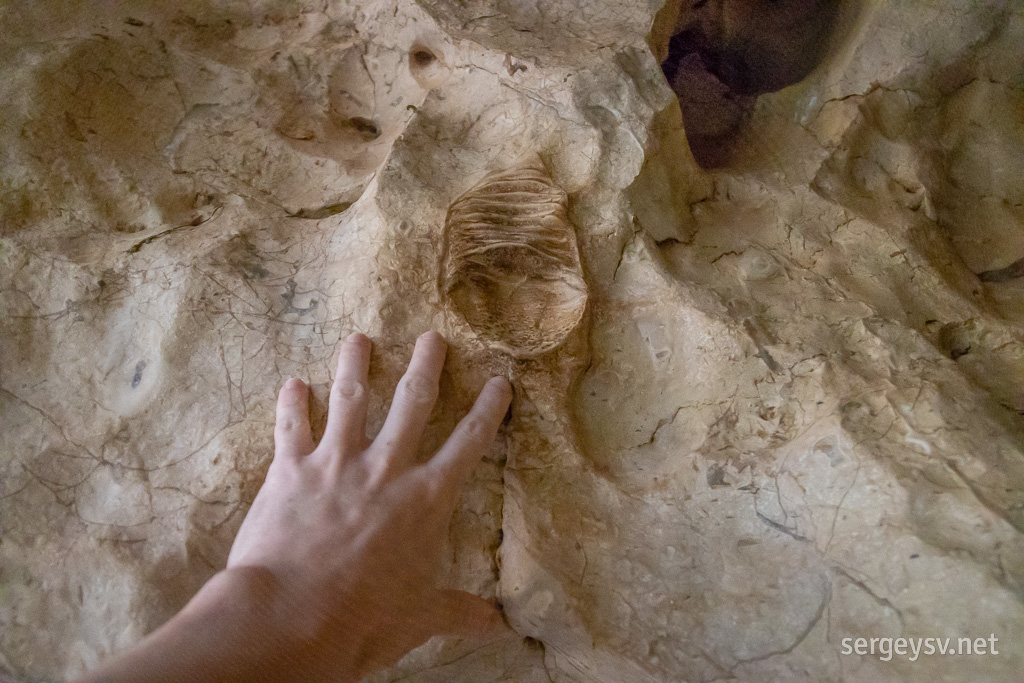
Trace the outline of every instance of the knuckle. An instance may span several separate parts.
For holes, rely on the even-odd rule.
[[[422,375],[412,374],[404,377],[401,383],[401,391],[404,398],[414,403],[421,404],[430,403],[436,400],[438,393],[438,388],[437,383]]]
[[[354,401],[362,399],[366,392],[366,388],[362,382],[352,379],[346,379],[342,378],[336,380],[332,386],[332,395],[336,400],[349,401]]]
[[[277,421],[276,428],[279,432],[287,434],[298,431],[302,422],[300,418],[293,416],[288,416],[282,418]]]
[[[416,497],[429,506],[435,504],[443,498],[445,491],[444,483],[438,476],[428,476],[424,475],[417,478],[417,485],[415,489],[415,493]]]
[[[486,420],[479,416],[473,415],[469,415],[461,422],[461,429],[463,436],[467,439],[477,443],[486,441],[489,435],[489,426]]]

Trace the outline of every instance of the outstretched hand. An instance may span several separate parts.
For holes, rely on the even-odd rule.
[[[389,414],[378,436],[371,442],[366,436],[370,339],[360,334],[352,335],[342,346],[337,376],[330,392],[326,430],[319,444],[313,442],[308,415],[308,389],[299,379],[286,382],[278,397],[274,460],[230,551],[227,568],[252,566],[269,569],[288,591],[287,599],[301,608],[302,630],[317,640],[337,640],[344,649],[360,643],[356,659],[360,673],[390,663],[436,633],[478,634],[502,623],[494,605],[472,594],[435,589],[434,575],[447,535],[448,525],[463,484],[492,443],[512,397],[508,381],[496,377],[485,385],[475,404],[439,452],[423,466],[416,463],[421,440],[437,396],[447,346],[439,334],[430,331],[418,338],[409,367],[397,388]]]
[[[492,378],[442,448],[426,464],[417,463],[422,437],[437,397],[447,346],[438,333],[421,335],[379,435],[372,441],[366,436],[370,339],[355,333],[342,345],[337,375],[330,393],[326,429],[319,444],[314,443],[308,416],[308,387],[298,379],[287,380],[277,402],[274,460],[230,550],[226,569],[213,577],[181,612],[135,648],[101,667],[83,681],[164,681],[193,680],[240,681],[351,681],[392,662],[437,633],[483,634],[502,627],[501,615],[491,603],[466,592],[437,589],[434,577],[461,488],[494,439],[513,395],[506,379]]]

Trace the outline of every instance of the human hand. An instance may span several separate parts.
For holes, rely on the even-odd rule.
[[[292,674],[334,680],[340,672],[353,678],[394,662],[410,649],[439,633],[481,634],[502,625],[497,608],[478,596],[435,588],[435,573],[461,487],[491,445],[512,398],[507,380],[493,377],[484,387],[472,409],[433,458],[422,465],[416,463],[421,440],[436,398],[447,346],[441,336],[430,331],[419,338],[407,371],[399,384],[389,414],[376,440],[365,437],[371,340],[354,333],[342,346],[337,375],[330,393],[326,430],[319,444],[313,442],[308,416],[308,389],[300,380],[287,381],[278,398],[273,462],[229,553],[228,571],[249,568],[272,574],[274,633],[281,629],[303,647],[290,662]]]
[[[431,461],[416,464],[420,443],[437,395],[447,345],[436,332],[421,335],[380,434],[372,442],[365,436],[370,339],[355,333],[341,347],[338,373],[330,394],[326,432],[318,445],[313,442],[308,415],[308,388],[299,380],[288,380],[280,392],[277,407],[274,460],[230,550],[227,569],[213,576],[179,613],[133,648],[103,663],[79,683],[211,681],[224,682],[355,681],[373,669],[389,664],[436,633],[485,634],[502,626],[501,614],[490,603],[469,593],[436,589],[434,575],[460,488],[490,446],[513,397],[507,380],[493,377],[484,387],[471,410]]]

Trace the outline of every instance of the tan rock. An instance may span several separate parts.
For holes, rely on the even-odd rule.
[[[445,583],[501,599],[512,630],[489,643],[436,638],[372,681],[1016,680],[1024,666],[1024,191],[1024,12],[1018,2],[878,1],[823,18],[798,14],[822,3],[757,3],[763,22],[728,0],[697,3],[405,0],[288,2],[78,3],[14,0],[0,6],[0,667],[21,680],[76,675],[166,620],[219,568],[269,462],[275,392],[287,375],[311,381],[320,426],[339,339],[357,329],[375,338],[371,422],[379,426],[416,334],[430,327],[446,333],[453,348],[423,455],[442,441],[489,373],[506,373],[517,388],[511,419],[467,489],[451,528]],[[990,637],[998,638],[999,655],[894,657],[842,654],[844,638]],[[558,241],[532,271],[508,269],[502,250],[451,257],[449,237],[518,226]],[[516,202],[553,198],[555,209],[494,214],[478,190],[526,167],[544,175],[531,192],[509,186]],[[726,45],[740,71],[750,55],[767,55],[756,74],[715,73],[714,51]],[[478,278],[491,267],[506,290],[519,277],[529,297],[497,302]],[[693,157],[686,134],[691,126],[716,144]],[[670,50],[674,32],[699,25],[702,39]],[[451,206],[469,195],[472,218]]]

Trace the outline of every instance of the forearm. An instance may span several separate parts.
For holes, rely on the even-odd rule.
[[[238,568],[216,574],[179,613],[133,648],[109,661],[78,683],[164,682],[197,681],[233,682],[310,680],[355,681],[360,678],[355,653],[345,659],[350,665],[337,667],[337,652],[330,671],[318,670],[319,650],[325,645],[335,648],[345,646],[340,643],[324,643],[304,635],[293,623],[282,603],[279,586],[269,572],[253,568]]]

